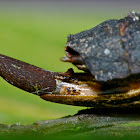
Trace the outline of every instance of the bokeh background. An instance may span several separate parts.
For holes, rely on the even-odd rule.
[[[92,28],[102,22],[108,19],[121,18],[125,16],[129,11],[133,11],[140,12],[140,2],[137,0],[119,0],[115,1],[111,0],[92,0],[94,1],[86,0],[48,0],[44,1],[28,0],[4,0],[0,2],[0,53],[29,63],[48,70],[61,72],[65,72],[68,68],[72,67],[75,71],[79,71],[74,66],[68,63],[64,63],[60,61],[60,58],[64,56],[64,49],[68,34],[74,34],[82,31],[88,29]],[[85,107],[78,107],[47,102],[34,95],[30,94],[15,87],[9,84],[0,77],[0,123],[11,124],[15,123],[26,124],[31,124],[36,121],[42,120],[55,119],[66,116],[70,115],[74,115],[79,110],[85,109]]]

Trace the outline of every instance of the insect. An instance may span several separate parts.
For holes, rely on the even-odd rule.
[[[65,49],[66,57],[63,57],[61,60],[65,62],[70,62],[80,69],[84,71],[83,73],[75,73],[71,68],[66,72],[54,72],[43,69],[18,60],[9,57],[4,55],[0,55],[0,74],[5,80],[11,84],[28,92],[35,94],[39,96],[43,99],[49,101],[59,103],[80,106],[97,107],[114,107],[139,106],[140,102],[140,45],[140,14],[132,12],[122,19],[116,20],[108,20],[100,24],[93,28],[74,35],[69,35],[68,38]]]

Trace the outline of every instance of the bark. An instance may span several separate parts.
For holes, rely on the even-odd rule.
[[[0,124],[0,135],[22,135],[28,136],[26,135],[45,136],[53,136],[51,135],[60,136],[64,135],[69,136],[90,136],[94,135],[99,136],[115,136],[113,135],[122,136],[135,135],[139,135],[140,127],[140,111],[139,113],[140,107],[139,94],[136,96],[134,93],[134,103],[129,106],[127,104],[123,107],[121,103],[119,108],[114,105],[112,107],[108,106],[104,107],[99,106],[96,108],[89,109],[80,111],[76,114],[74,116],[70,116],[54,120],[40,121],[35,123],[31,125],[24,125],[16,124],[10,125]],[[38,95],[45,99],[43,95],[54,91],[56,87],[55,77],[59,75],[61,79],[60,73],[51,72],[37,67],[24,62],[2,55],[0,55],[0,75],[7,81],[11,84],[31,93],[37,94]],[[71,74],[70,70],[64,74],[66,77]],[[109,101],[107,97],[105,101]],[[129,101],[127,97],[126,103]],[[87,103],[84,99],[85,105]],[[77,103],[80,105],[80,102]]]

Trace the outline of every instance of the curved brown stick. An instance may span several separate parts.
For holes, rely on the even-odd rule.
[[[28,92],[38,95],[43,99],[49,101],[59,103],[79,106],[100,107],[109,107],[136,106],[140,106],[140,74],[131,76],[124,79],[113,80],[106,82],[99,82],[92,79],[95,77],[88,73],[76,73],[71,69],[64,73],[57,73],[46,70],[12,58],[8,57],[9,56],[0,55],[0,76],[4,78],[8,82],[13,85]]]
[[[54,72],[48,71],[43,69],[29,64],[15,59],[9,57],[4,55],[0,54],[0,76],[6,80],[6,81],[15,86],[28,92],[30,92],[38,95],[42,95],[48,93],[50,93],[55,90],[56,86],[55,75],[57,74]]]

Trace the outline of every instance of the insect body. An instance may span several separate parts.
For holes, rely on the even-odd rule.
[[[68,38],[65,50],[67,56],[62,58],[62,61],[68,62],[72,63],[80,69],[84,70],[86,73],[76,73],[71,69],[64,73],[60,73],[48,71],[15,59],[2,55],[0,55],[0,75],[11,84],[31,93],[38,95],[43,99],[49,101],[66,104],[82,106],[99,107],[111,107],[134,106],[139,106],[140,94],[140,38],[140,14],[132,12],[128,14],[125,18],[118,20],[110,20],[106,21],[95,27],[89,30],[73,35],[69,35]]]

